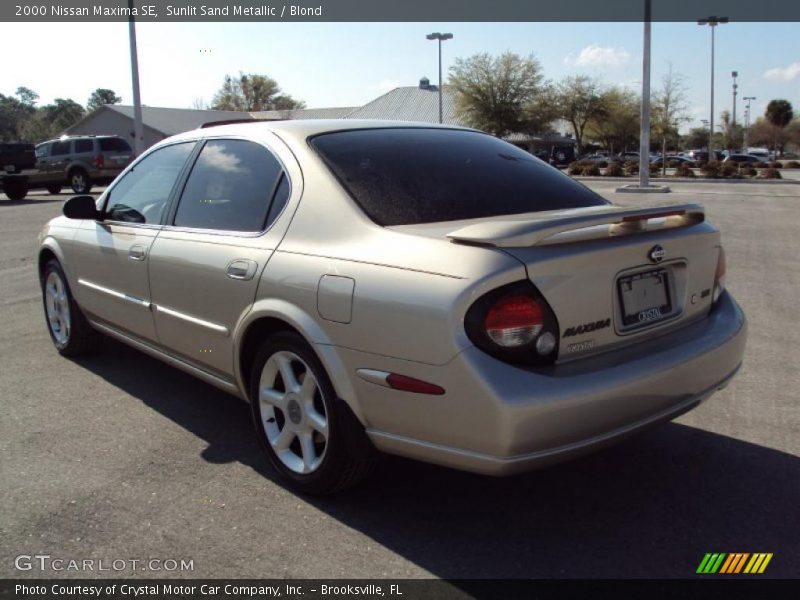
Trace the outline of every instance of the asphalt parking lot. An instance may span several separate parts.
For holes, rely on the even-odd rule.
[[[722,232],[728,260],[727,283],[749,316],[750,334],[744,366],[730,386],[691,413],[625,443],[583,459],[514,478],[490,479],[389,457],[366,484],[334,498],[300,498],[280,485],[262,458],[252,431],[248,407],[242,402],[110,339],[96,357],[72,361],[57,356],[45,328],[35,270],[36,234],[46,220],[58,214],[64,198],[35,193],[16,203],[0,195],[0,323],[0,389],[4,413],[0,423],[0,577],[85,576],[93,573],[15,570],[16,556],[43,554],[68,559],[192,559],[194,569],[186,572],[105,571],[102,576],[471,578],[692,577],[705,552],[773,552],[766,577],[800,576],[800,412],[799,325],[796,306],[800,298],[800,184],[674,184],[672,195],[613,194],[616,183],[591,181],[587,184],[620,204],[701,201]]]

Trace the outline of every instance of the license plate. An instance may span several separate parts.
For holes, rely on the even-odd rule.
[[[623,326],[628,327],[647,324],[658,321],[668,316],[671,312],[671,307],[668,272],[664,268],[637,274],[621,277],[618,281],[618,290],[622,308]]]

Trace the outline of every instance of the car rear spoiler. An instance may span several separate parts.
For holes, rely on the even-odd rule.
[[[602,237],[611,237],[656,230],[690,226],[705,221],[705,212],[703,206],[698,204],[684,204],[645,208],[629,208],[614,206],[606,206],[557,211],[541,218],[496,220],[470,225],[449,233],[447,237],[455,242],[500,247],[525,247],[563,243]]]

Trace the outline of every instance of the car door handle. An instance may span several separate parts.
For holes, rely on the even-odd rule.
[[[142,261],[146,258],[146,247],[137,244],[130,247],[129,252],[129,260]]]
[[[257,267],[257,262],[247,259],[237,259],[229,263],[226,269],[226,275],[230,278],[240,280],[251,280],[255,274]]]

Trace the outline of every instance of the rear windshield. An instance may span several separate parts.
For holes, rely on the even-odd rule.
[[[527,152],[489,135],[470,131],[416,128],[390,128],[334,132],[315,136],[310,142],[340,181],[369,217],[378,224],[387,226],[469,219],[608,204],[604,199]]]
[[[124,140],[120,138],[100,138],[100,151],[116,151],[127,152],[131,151],[130,145]]]

